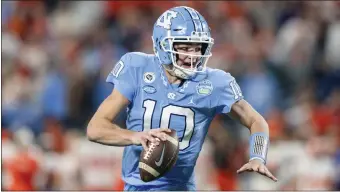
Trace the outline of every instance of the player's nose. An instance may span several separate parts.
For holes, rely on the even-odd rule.
[[[191,63],[191,62],[195,63],[198,59],[199,57],[194,55],[193,53],[192,55],[188,56],[185,61],[186,62]]]

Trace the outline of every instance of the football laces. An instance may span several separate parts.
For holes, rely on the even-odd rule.
[[[151,143],[148,149],[144,155],[144,159],[147,160],[148,160],[156,146],[155,143]]]

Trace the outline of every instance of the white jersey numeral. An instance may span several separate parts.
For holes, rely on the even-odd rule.
[[[192,137],[194,129],[194,112],[193,110],[189,108],[171,105],[168,105],[162,109],[161,120],[160,128],[161,127],[162,128],[169,127],[171,119],[171,115],[176,115],[185,117],[185,128],[183,136],[180,139],[180,147],[179,145],[180,150],[184,150],[185,149],[190,145],[190,141]],[[143,126],[144,126],[144,130],[150,130],[151,128],[151,124],[152,118],[156,103],[156,101],[152,100],[145,100],[143,104],[143,106],[145,109],[143,120],[144,121]]]
[[[145,100],[143,104],[143,106],[145,109],[144,116],[144,120],[143,124],[144,130],[146,129],[150,129],[151,127],[151,123],[152,119],[151,118],[154,111],[155,106],[156,102],[152,100]]]
[[[171,23],[171,19],[176,18],[177,16],[177,12],[169,10],[167,11],[161,15],[161,17],[157,20],[157,24],[155,25],[160,26],[166,29],[170,29]]]

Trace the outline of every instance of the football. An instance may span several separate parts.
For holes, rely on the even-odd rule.
[[[145,182],[149,182],[159,178],[163,176],[168,170],[170,170],[175,163],[177,159],[179,151],[179,143],[176,131],[170,128],[171,132],[166,132],[167,136],[167,140],[165,141],[160,140],[158,146],[153,143],[148,143],[148,151],[143,150],[140,156],[139,163],[139,169],[141,180]]]

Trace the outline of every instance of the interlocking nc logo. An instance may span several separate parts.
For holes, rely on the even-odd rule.
[[[167,95],[169,99],[175,99],[175,96],[177,96],[173,93],[168,93],[168,95]]]

